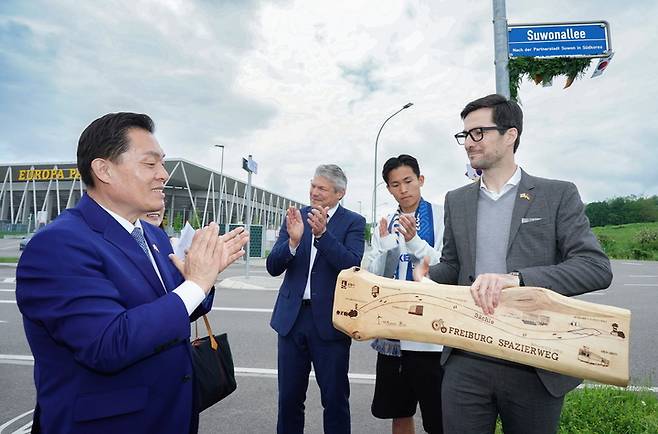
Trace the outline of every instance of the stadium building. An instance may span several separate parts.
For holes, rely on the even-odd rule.
[[[165,160],[165,166],[170,175],[165,187],[165,214],[163,223],[167,232],[174,233],[180,230],[185,221],[189,221],[195,226],[204,225],[212,221],[218,222],[223,232],[236,226],[246,224],[249,207],[251,207],[251,257],[262,257],[274,242],[276,232],[282,223],[287,208],[291,206],[302,207],[301,203],[252,185],[250,204],[247,204],[247,183],[183,159]],[[76,205],[85,189],[75,163],[31,163],[0,165],[0,232],[28,232],[55,219],[62,211]]]

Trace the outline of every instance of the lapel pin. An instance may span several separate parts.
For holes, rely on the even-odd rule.
[[[156,244],[152,244],[152,246],[153,250],[157,252],[158,253],[160,253],[158,248]]]
[[[530,196],[526,193],[522,193],[518,196],[522,199],[525,199],[529,201],[531,200]]]

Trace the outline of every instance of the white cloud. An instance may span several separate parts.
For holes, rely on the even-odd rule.
[[[377,174],[385,158],[405,152],[418,156],[427,179],[423,195],[440,203],[447,191],[468,182],[463,175],[466,158],[451,136],[463,127],[458,115],[467,101],[494,92],[493,39],[490,3],[479,1],[341,1],[229,2],[117,0],[110,2],[4,2],[0,10],[0,96],[3,100],[0,149],[6,161],[73,159],[78,134],[90,120],[108,111],[131,110],[147,112],[156,119],[158,137],[168,153],[214,167],[220,156],[211,144],[226,144],[225,172],[244,178],[240,159],[251,152],[260,165],[255,184],[305,202],[308,182],[317,163],[332,162],[342,165],[349,177],[346,205],[357,210],[359,201],[368,218],[373,184],[373,153],[375,137],[382,122],[409,100],[415,105],[392,119],[381,132]],[[658,193],[655,102],[658,92],[654,70],[656,37],[652,31],[658,12],[655,2],[579,2],[560,0],[548,3],[507,1],[508,22],[548,22],[606,19],[611,23],[615,57],[603,76],[593,80],[587,75],[565,91],[560,76],[550,89],[523,82],[520,92],[526,119],[518,160],[531,174],[574,181],[586,202],[621,195]],[[390,202],[387,191],[379,186],[378,203]]]

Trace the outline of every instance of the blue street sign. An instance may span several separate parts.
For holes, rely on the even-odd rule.
[[[612,49],[610,41],[610,33],[609,24],[605,21],[598,22],[566,23],[531,24],[508,24],[508,50],[510,58],[517,57],[607,57]]]

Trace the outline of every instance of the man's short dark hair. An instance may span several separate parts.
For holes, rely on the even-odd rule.
[[[153,134],[154,124],[149,115],[125,112],[118,112],[105,115],[93,121],[82,133],[79,140],[77,151],[77,166],[83,182],[89,187],[94,187],[94,179],[92,175],[91,163],[94,159],[99,158],[115,161],[128,149],[129,143],[127,135],[128,130],[134,128],[141,129]]]
[[[491,94],[468,103],[461,113],[461,120],[465,119],[466,116],[472,112],[482,108],[492,108],[492,112],[493,122],[498,126],[508,128],[515,127],[518,133],[513,150],[515,153],[520,143],[520,139],[523,127],[523,113],[519,105],[515,101],[507,100],[504,96],[497,94]]]
[[[383,167],[382,175],[387,185],[388,185],[388,179],[389,173],[393,170],[398,168],[402,166],[407,166],[411,168],[418,178],[420,175],[420,171],[419,167],[418,162],[415,157],[405,154],[401,154],[400,156],[394,157],[389,158],[385,163]]]

